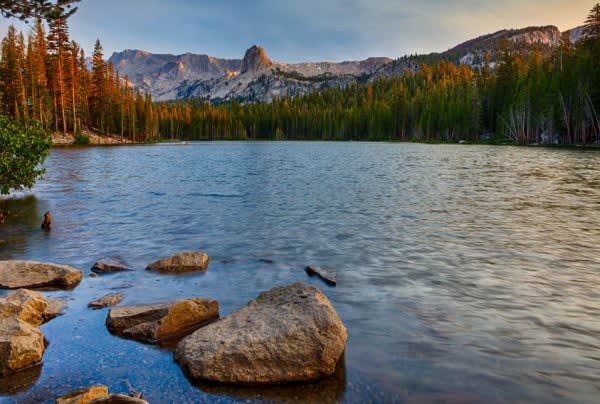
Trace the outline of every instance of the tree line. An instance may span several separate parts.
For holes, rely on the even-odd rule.
[[[97,40],[89,67],[89,62],[79,44],[69,38],[67,18],[61,17],[44,22],[39,18],[27,35],[11,26],[1,43],[0,78],[0,113],[11,117],[25,126],[32,121],[39,121],[43,128],[49,131],[75,134],[76,138],[85,139],[85,131],[92,131],[101,134],[111,134],[136,142],[153,141],[158,134],[158,120],[151,97],[132,88],[127,77],[120,77],[110,62],[105,62],[101,43]]]
[[[279,98],[270,103],[241,104],[235,101],[216,106],[201,100],[157,104],[160,136],[204,140],[227,139],[351,140],[479,141],[506,142],[521,144],[600,144],[600,5],[596,4],[587,20],[583,38],[576,44],[572,44],[568,34],[563,35],[561,45],[548,57],[537,51],[526,53],[522,50],[515,50],[507,40],[503,43],[496,63],[485,61],[481,68],[472,68],[443,60],[432,64],[422,64],[419,69],[407,69],[401,77],[384,78],[365,83],[355,83],[343,88],[331,88],[303,96]]]
[[[401,76],[371,80],[360,80],[346,87],[326,89],[302,96],[280,98],[268,103],[242,103],[234,101],[216,106],[202,100],[153,103],[152,99],[131,87],[127,77],[120,77],[111,64],[105,62],[100,41],[96,42],[90,66],[81,47],[69,38],[66,18],[49,19],[46,26],[39,18],[27,36],[10,27],[1,45],[0,76],[0,112],[24,124],[36,120],[47,130],[79,134],[85,130],[115,135],[138,143],[166,138],[215,140],[219,139],[336,140],[492,141],[525,144],[591,144],[600,142],[600,5],[595,5],[587,19],[583,38],[574,45],[567,34],[550,57],[535,50],[526,52],[505,41],[494,64],[486,57],[482,66],[473,68],[446,60],[425,62],[417,69],[406,69]]]

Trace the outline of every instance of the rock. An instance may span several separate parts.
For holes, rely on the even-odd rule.
[[[97,385],[89,388],[78,390],[61,397],[54,402],[57,404],[85,404],[92,403],[125,404],[148,404],[148,402],[140,398],[119,394],[114,394],[110,395],[108,387],[101,385]]]
[[[175,352],[175,358],[191,378],[214,382],[246,384],[276,384],[315,380],[333,374],[344,351],[347,339],[347,331],[328,299],[318,288],[302,283],[297,283],[288,286],[275,288],[261,294],[254,300],[225,318],[198,330],[180,342]]]
[[[41,363],[45,346],[44,337],[38,326],[59,315],[65,305],[60,299],[47,299],[38,292],[24,289],[20,289],[12,292],[0,299],[0,375],[8,375],[18,371],[32,367]]]
[[[40,293],[24,289],[20,289],[11,293],[0,299],[0,319],[16,318],[29,324],[35,326],[41,325],[44,321],[44,315],[48,306],[48,302]]]
[[[109,330],[117,334],[127,329],[143,323],[157,321],[164,317],[168,311],[169,305],[167,302],[162,304],[115,307],[110,310],[107,316],[106,325]]]
[[[218,303],[214,300],[195,298],[196,299],[181,300],[170,303],[162,304],[112,308],[108,314],[106,322],[107,328],[113,333],[128,338],[153,343],[180,337],[187,335],[208,322],[218,318],[219,314]]]
[[[44,315],[48,320],[48,321],[63,314],[64,309],[67,305],[63,299],[47,299],[48,306]]]
[[[95,278],[99,276],[98,275],[96,272],[90,272],[89,277]]]
[[[106,398],[102,398],[91,402],[91,403],[96,404],[149,404],[148,402],[140,398],[132,397],[126,395],[118,394],[114,394]]]
[[[120,272],[130,270],[128,264],[124,262],[121,258],[117,257],[108,257],[102,259],[98,261],[92,266],[91,270],[95,272],[107,273],[114,272]]]
[[[4,297],[0,299],[0,319],[13,318],[17,318],[34,326],[38,326],[56,317],[61,314],[64,307],[64,302],[59,299],[47,299],[39,293],[34,291],[24,289],[20,289],[10,293]]]
[[[174,274],[190,272],[201,272],[206,271],[210,260],[208,254],[201,252],[182,252],[168,258],[163,259],[148,265],[146,269],[148,270]]]
[[[41,228],[44,230],[51,230],[52,222],[52,216],[50,212],[49,211],[44,214],[43,221],[41,225]]]
[[[43,315],[45,323],[63,314],[64,309],[66,305],[64,301],[60,299],[47,299],[48,305],[46,310]]]
[[[56,404],[87,404],[95,400],[107,398],[109,397],[109,390],[107,386],[101,385],[96,385],[91,387],[78,390],[70,393],[61,397],[56,400]]]
[[[9,289],[28,288],[52,288],[71,289],[78,285],[82,278],[82,272],[70,266],[31,261],[9,260],[7,261],[0,261],[0,287]]]
[[[116,305],[124,299],[124,295],[120,293],[111,293],[89,303],[88,307],[95,309],[101,309],[107,307]]]
[[[156,332],[156,340],[167,339],[174,336],[180,336],[183,334],[187,334],[209,321],[216,320],[219,316],[219,306],[217,301],[213,300],[197,298],[175,302],[169,309],[167,315],[160,320]]]
[[[318,267],[309,265],[304,270],[311,276],[318,276],[322,279],[328,284],[334,286],[337,284],[336,279],[336,274],[335,272]]]
[[[16,317],[0,319],[0,376],[7,375],[36,365],[41,363],[46,345],[43,334],[38,328]]]

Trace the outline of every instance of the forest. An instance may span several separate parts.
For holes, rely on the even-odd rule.
[[[408,70],[400,77],[378,79],[364,84],[355,83],[345,88],[327,89],[307,95],[277,99],[270,103],[248,103],[232,102],[216,106],[202,100],[158,104],[161,135],[189,139],[260,139],[452,142],[460,141],[529,144],[594,144],[600,141],[600,43],[596,36],[571,45],[568,36],[564,36],[561,47],[549,58],[535,52],[529,55],[513,52],[506,43],[496,66],[484,65],[480,70],[443,60],[433,65],[424,64],[416,71]]]
[[[136,142],[145,142],[168,138],[194,140],[262,139],[267,140],[352,140],[361,141],[482,142],[524,144],[600,144],[600,5],[596,5],[587,18],[584,37],[574,45],[566,34],[551,56],[514,50],[507,41],[503,44],[496,62],[473,68],[443,60],[422,64],[417,70],[406,69],[402,76],[358,81],[346,87],[326,89],[302,96],[278,98],[269,103],[244,103],[236,100],[215,105],[205,100],[194,100],[154,103],[150,97],[132,88],[127,77],[120,77],[111,64],[105,62],[101,44],[97,40],[90,67],[80,46],[69,38],[66,18],[49,20],[47,29],[39,19],[27,36],[11,27],[2,42],[0,69],[2,112],[23,123],[36,119],[49,131],[79,134],[84,130],[113,135]]]
[[[128,77],[120,77],[111,64],[105,61],[100,41],[96,42],[90,65],[83,50],[77,43],[69,38],[67,18],[54,18],[45,23],[38,18],[27,35],[10,26],[1,46],[0,75],[0,112],[25,125],[37,120],[47,131],[75,134],[75,141],[85,142],[84,130],[102,134],[110,134],[136,142],[154,141],[158,135],[158,120],[151,97],[140,93],[128,85]]]

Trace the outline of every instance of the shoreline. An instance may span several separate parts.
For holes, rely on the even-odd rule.
[[[129,145],[138,144],[127,139],[123,139],[119,136],[113,135],[101,135],[97,133],[86,130],[82,132],[81,136],[84,142],[76,142],[75,134],[69,133],[65,134],[60,132],[54,132],[51,134],[52,140],[52,147],[61,147],[84,146],[95,146],[118,145]]]
[[[67,133],[67,134],[52,132],[52,143],[51,147],[57,147],[61,148],[68,147],[128,146],[150,144],[180,144],[218,142],[291,142],[295,143],[302,142],[317,142],[330,143],[334,142],[345,143],[377,143],[408,144],[441,145],[474,145],[497,146],[529,147],[534,148],[589,150],[600,150],[600,144],[568,144],[563,145],[551,144],[530,144],[526,145],[511,143],[478,142],[462,141],[454,141],[450,142],[438,141],[388,140],[341,140],[319,139],[304,139],[300,140],[290,139],[201,139],[192,140],[178,139],[161,139],[155,142],[134,142],[128,139],[123,139],[119,136],[113,135],[100,135],[96,133],[84,130],[83,135],[90,141],[85,143],[76,143],[74,134]]]

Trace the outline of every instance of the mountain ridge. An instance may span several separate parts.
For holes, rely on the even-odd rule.
[[[285,63],[272,61],[264,48],[254,45],[247,49],[242,59],[229,59],[200,54],[186,53],[178,55],[168,54],[155,54],[137,49],[128,49],[113,53],[109,60],[122,77],[126,76],[133,86],[152,95],[155,100],[160,101],[194,98],[201,98],[213,102],[221,102],[235,99],[243,102],[260,101],[270,101],[276,97],[300,95],[323,88],[349,85],[353,82],[405,74],[405,69],[416,70],[423,63],[433,63],[442,60],[478,67],[486,61],[493,66],[503,43],[522,52],[538,51],[548,54],[560,44],[562,33],[556,26],[543,26],[501,30],[465,41],[443,52],[424,55],[405,56],[397,59],[385,57],[372,57],[359,61]],[[566,31],[573,42],[581,38],[581,26]]]

